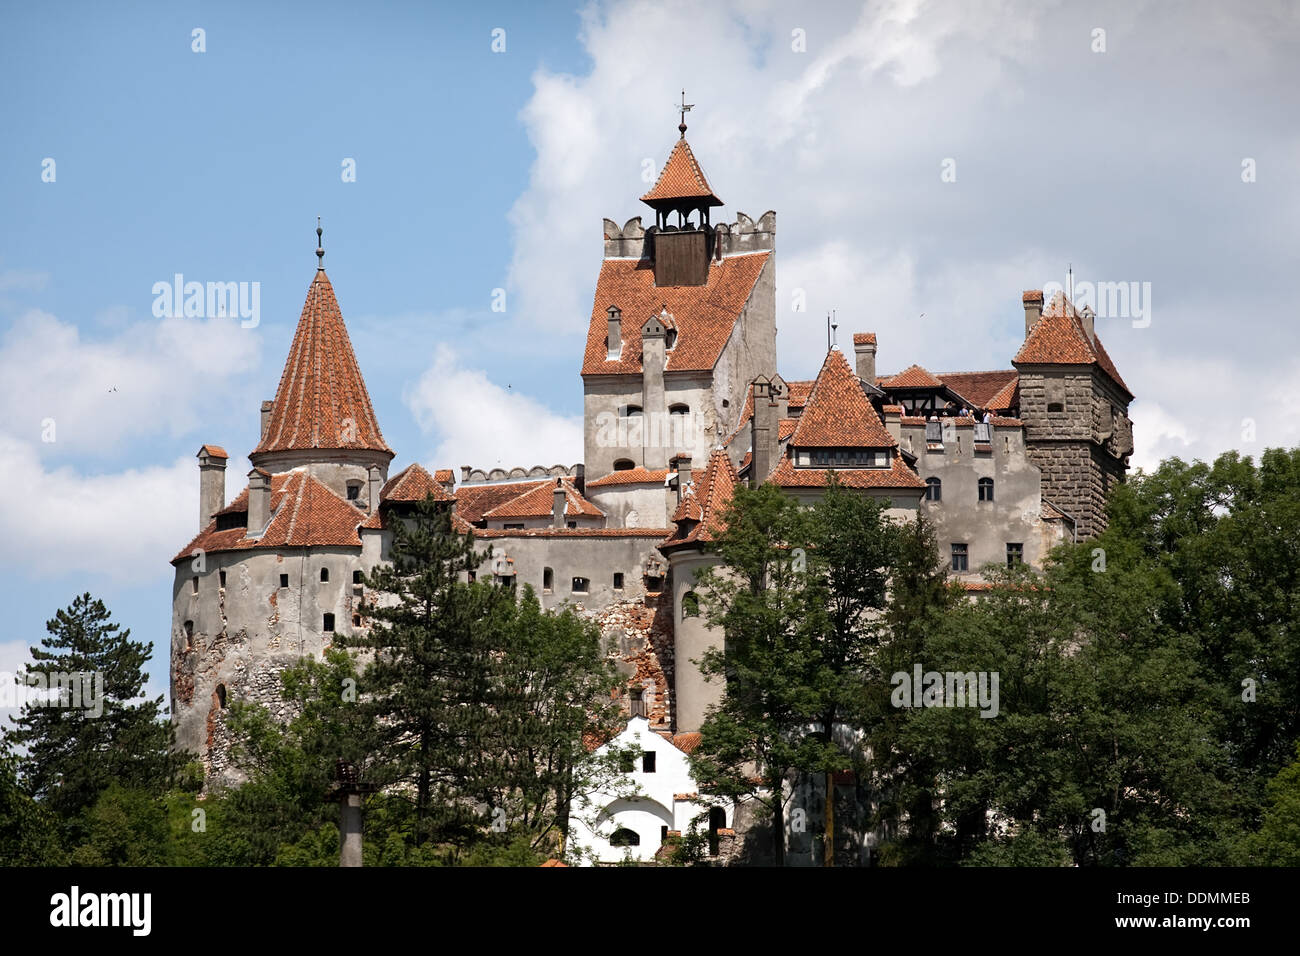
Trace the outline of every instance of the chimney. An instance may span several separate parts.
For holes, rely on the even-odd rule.
[[[553,493],[553,526],[556,528],[566,528],[565,513],[567,497],[562,479],[557,478],[556,486]]]
[[[611,304],[607,310],[608,316],[607,360],[615,360],[620,357],[622,346],[621,323],[621,310],[616,306]]]
[[[690,484],[692,472],[692,459],[688,456],[682,456],[675,459],[676,469],[678,478],[677,491],[677,502],[680,503],[686,492],[688,485]]]
[[[1025,336],[1029,335],[1041,316],[1043,307],[1043,290],[1030,290],[1024,292],[1022,297],[1025,313]]]
[[[271,474],[255,467],[248,474],[249,484],[247,536],[251,538],[259,537],[265,532],[270,520]]]
[[[382,483],[382,474],[378,465],[372,465],[368,470],[368,513],[373,514],[378,510]]]
[[[469,483],[471,475],[472,467],[470,466],[461,466],[462,476],[461,481],[461,485]]]
[[[1090,306],[1085,306],[1082,311],[1078,312],[1080,323],[1087,338],[1090,344],[1095,346],[1096,342],[1095,331],[1095,313]]]
[[[647,319],[641,328],[643,381],[642,394],[643,426],[642,430],[643,464],[649,471],[667,468],[667,415],[664,391],[664,372],[666,361],[666,334],[674,319],[663,305],[660,313]]]
[[[200,474],[200,530],[205,529],[211,520],[213,515],[224,506],[225,490],[225,473],[228,457],[224,450],[218,446],[204,444],[198,452]]]
[[[260,414],[260,439],[265,439],[270,422],[273,405],[273,400],[266,400],[261,403]]]
[[[877,346],[875,333],[855,333],[853,338],[856,366],[856,372],[859,379],[873,386],[876,384],[876,352]]]
[[[779,450],[779,423],[780,407],[778,399],[779,387],[770,381],[760,378],[751,384],[753,412],[751,419],[751,453],[750,488],[756,488],[767,479],[775,465]]]

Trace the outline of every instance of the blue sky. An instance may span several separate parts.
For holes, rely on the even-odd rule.
[[[824,310],[836,308],[842,332],[877,331],[882,373],[918,362],[937,372],[1007,367],[1022,335],[1021,291],[1064,279],[1067,262],[1081,281],[1150,283],[1151,324],[1102,316],[1097,328],[1135,394],[1135,464],[1297,443],[1300,376],[1292,288],[1298,271],[1300,28],[1295,5],[971,3],[901,0],[803,5],[751,0],[698,4],[617,1],[597,4],[208,3],[6,5],[0,19],[0,379],[0,529],[7,541],[1,588],[11,626],[0,639],[0,669],[13,669],[55,611],[85,589],[104,598],[119,620],[155,646],[153,693],[165,693],[172,556],[196,530],[198,445],[219,442],[232,453],[228,498],[241,487],[261,400],[272,396],[315,264],[315,216],[323,217],[326,262],[387,440],[399,455],[393,467],[572,463],[580,454],[580,352],[600,257],[600,217],[625,221],[676,137],[675,99],[687,87],[691,143],[730,218],[777,209],[778,344],[784,376],[811,377],[822,360]],[[251,330],[225,319],[157,320],[151,287],[179,272],[189,280],[260,282],[261,323]],[[490,309],[496,288],[506,289],[506,311]],[[491,50],[495,28],[505,29],[505,52]],[[42,182],[44,159],[55,160],[55,182]],[[43,421],[53,418],[58,438],[42,441]],[[194,28],[204,29],[205,52],[192,51]],[[340,177],[347,158],[356,161],[356,182]]]

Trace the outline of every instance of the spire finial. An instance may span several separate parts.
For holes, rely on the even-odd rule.
[[[323,260],[324,252],[322,242],[322,236],[323,232],[321,226],[321,220],[318,215],[318,225],[316,231],[318,239],[318,246],[316,252],[318,259],[318,271],[323,269]]]
[[[682,91],[682,102],[677,108],[679,109],[681,118],[678,128],[683,139],[687,128],[685,121],[685,113],[689,111],[693,108],[693,104],[685,104],[684,89]]]

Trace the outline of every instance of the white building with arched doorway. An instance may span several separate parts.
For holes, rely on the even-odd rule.
[[[632,717],[625,729],[596,751],[601,754],[617,751],[631,752],[631,765],[623,779],[628,786],[574,797],[570,842],[583,865],[651,861],[670,835],[688,833],[693,818],[702,832],[728,830],[733,824],[734,807],[721,801],[714,805],[699,800],[697,785],[690,772],[688,754],[699,741],[699,733],[679,734],[673,737],[652,730],[646,717]]]

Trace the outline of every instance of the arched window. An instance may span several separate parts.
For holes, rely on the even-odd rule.
[[[941,479],[934,477],[929,477],[925,479],[926,487],[925,499],[931,501],[941,501],[942,485]]]
[[[611,835],[609,841],[611,846],[640,846],[640,837],[635,831],[622,827],[614,831]]]
[[[329,571],[327,567],[322,567],[320,570],[320,582],[325,583],[329,581]]]
[[[630,470],[635,467],[635,463],[629,459],[617,459],[613,464],[614,471]]]
[[[640,416],[644,413],[640,406],[628,404],[619,407],[619,417],[626,418]]]
[[[982,502],[990,502],[994,500],[994,481],[990,478],[980,478],[978,482],[978,500]]]
[[[688,591],[682,596],[682,618],[698,616],[700,612],[699,601],[697,594],[693,591]]]
[[[670,405],[668,410],[670,415],[689,415],[690,410],[688,405],[681,403],[677,403]]]
[[[217,684],[214,694],[219,709],[225,709],[227,702],[227,692],[224,684]]]
[[[553,590],[553,569],[549,567],[545,567],[543,570],[543,592],[549,592]]]

